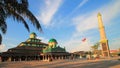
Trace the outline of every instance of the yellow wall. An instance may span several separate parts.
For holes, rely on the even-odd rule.
[[[33,33],[32,35],[31,33],[30,38],[35,38],[36,37]]]
[[[53,47],[55,47],[57,43],[55,42],[50,42],[48,43],[49,47],[55,48]]]

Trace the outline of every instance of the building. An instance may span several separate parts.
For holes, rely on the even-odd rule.
[[[46,43],[41,42],[41,40],[36,38],[37,35],[33,32],[34,33],[31,33],[29,38],[24,42],[22,42],[16,47],[8,49],[8,51],[4,52],[3,51],[0,55],[1,61],[24,61],[39,60],[49,60],[50,58],[55,59],[55,58],[58,59],[58,57],[63,57],[64,59],[67,55],[68,56],[69,53],[67,52],[66,51],[63,47],[62,49],[61,47],[56,45],[57,43],[58,42],[54,39],[49,40],[49,43],[48,44]]]
[[[78,58],[76,59],[85,58],[87,54],[86,53],[88,52],[82,51],[78,51],[71,53],[71,59],[75,59]]]
[[[43,60],[45,61],[49,61],[59,59],[68,59],[70,55],[67,51],[66,53],[66,49],[61,47],[56,44],[58,44],[56,40],[57,39],[50,39],[48,43],[48,45],[44,50],[43,48],[43,52],[42,56],[44,57]]]
[[[100,44],[102,48],[102,56],[105,57],[110,57],[110,53],[109,49],[108,40],[106,37],[105,28],[102,21],[102,17],[100,13],[99,12],[97,16],[98,18],[98,22],[100,35]]]
[[[117,56],[119,56],[119,50],[118,50],[112,49],[114,50],[110,50],[110,53],[112,57]]]
[[[42,40],[36,38],[37,35],[35,33],[31,33],[29,38],[24,42],[22,42],[16,47],[8,49],[8,51],[7,52],[3,52],[1,55],[2,59],[2,61],[14,61],[29,60],[35,60],[40,59],[38,60],[42,59],[42,56],[40,55],[42,52],[43,48],[44,48],[49,45],[40,41]]]

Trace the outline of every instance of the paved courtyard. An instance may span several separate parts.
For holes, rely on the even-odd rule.
[[[106,59],[94,60],[83,60],[77,59],[79,60],[75,59],[77,60],[58,60],[50,62],[44,61],[24,61],[18,62],[20,61],[14,62],[0,62],[0,68],[120,68],[120,60],[114,59],[110,59],[104,60]]]

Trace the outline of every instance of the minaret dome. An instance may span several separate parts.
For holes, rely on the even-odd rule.
[[[36,38],[37,34],[36,36],[36,33],[32,32],[30,35],[30,38]]]

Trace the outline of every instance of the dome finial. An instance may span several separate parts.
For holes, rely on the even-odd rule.
[[[99,11],[97,16],[101,16],[101,13]]]

